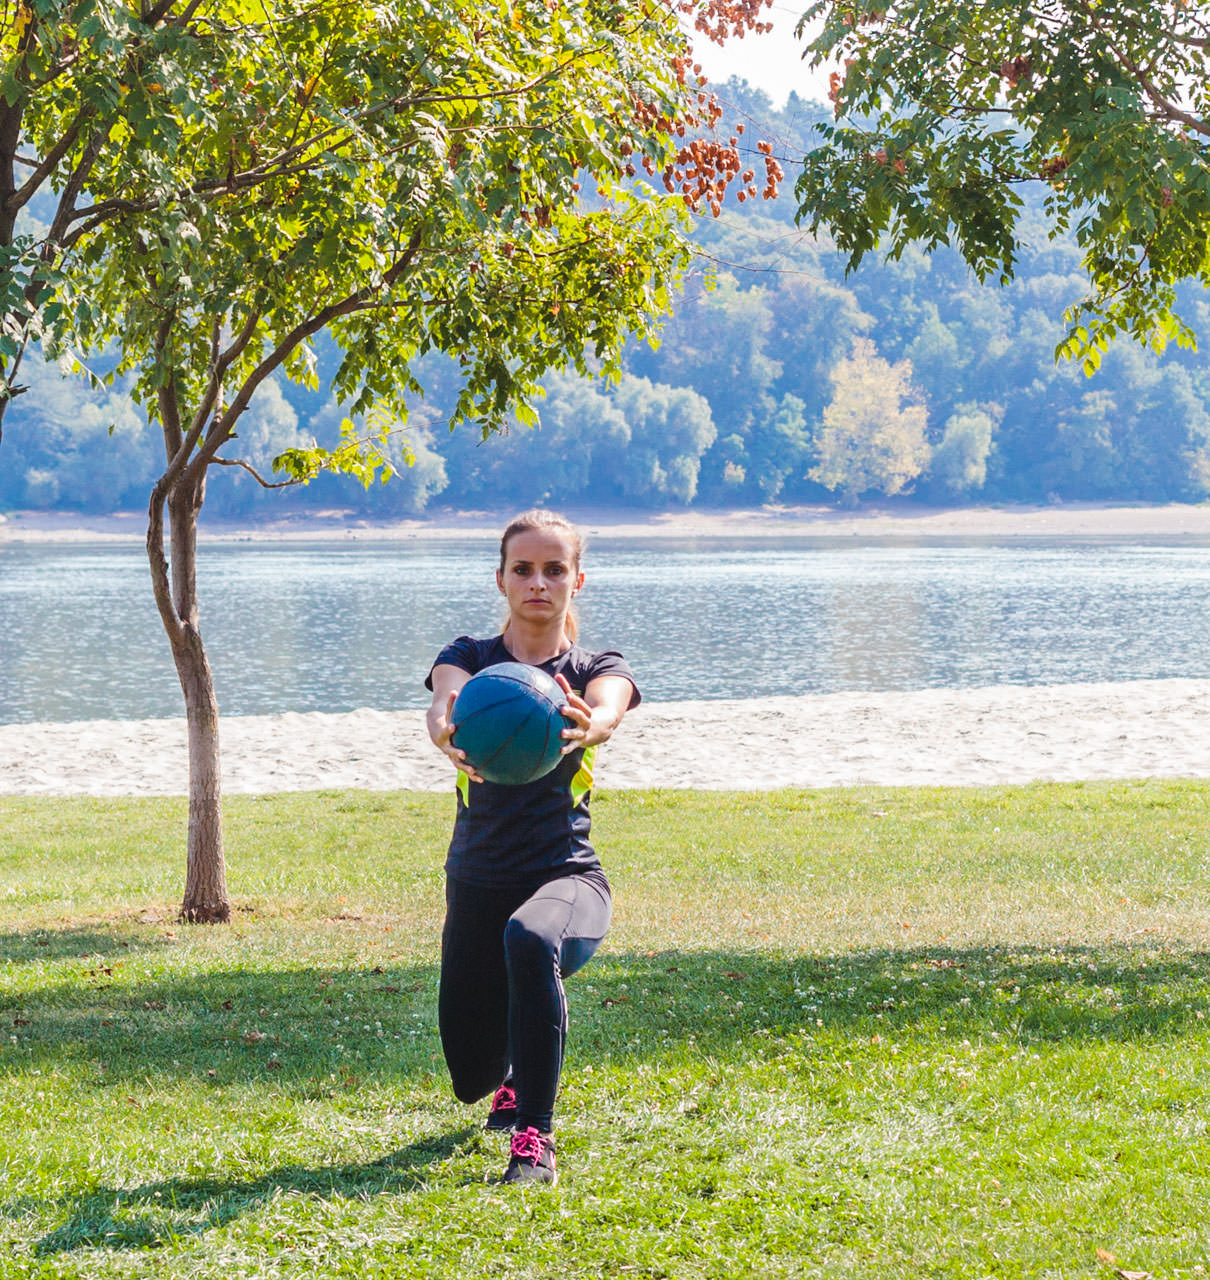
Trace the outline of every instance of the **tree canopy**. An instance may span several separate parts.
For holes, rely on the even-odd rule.
[[[9,239],[8,294],[21,287],[27,328],[9,335],[6,349],[40,327],[78,351],[120,344],[119,372],[133,370],[135,397],[163,411],[166,396],[191,406],[190,429],[209,422],[222,383],[234,388],[202,450],[212,457],[261,381],[277,368],[304,382],[313,376],[309,339],[327,326],[345,354],[334,389],[356,411],[384,401],[401,410],[413,359],[430,348],[454,352],[466,363],[456,415],[496,422],[531,391],[535,372],[593,354],[607,360],[627,331],[645,328],[663,308],[683,255],[667,200],[637,198],[624,178],[625,157],[640,152],[663,164],[675,151],[668,121],[689,111],[692,98],[683,82],[684,39],[671,12],[618,3],[593,4],[327,3],[263,4],[215,0],[145,7],[33,0],[8,27],[4,92],[32,166],[56,165],[50,181],[75,197],[56,210],[56,225]],[[577,195],[585,173],[595,182],[591,201]]]
[[[821,127],[823,141],[808,152],[796,189],[801,218],[813,228],[827,227],[854,266],[877,245],[898,256],[909,245],[954,245],[981,278],[1005,280],[1013,275],[1026,232],[1023,187],[1041,183],[1052,235],[1074,230],[1091,287],[1067,313],[1068,331],[1059,349],[1094,370],[1109,342],[1123,333],[1160,349],[1171,340],[1192,344],[1193,328],[1176,313],[1177,284],[1186,279],[1210,285],[1210,19],[1205,6],[1179,0],[1035,0],[817,0],[802,21],[823,23],[809,48],[817,63],[835,58],[845,68],[831,77],[836,120]]]

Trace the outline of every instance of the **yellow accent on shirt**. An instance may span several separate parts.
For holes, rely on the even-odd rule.
[[[584,750],[579,769],[570,782],[573,807],[579,804],[585,795],[592,789],[594,777],[594,767],[596,751],[596,745]]]

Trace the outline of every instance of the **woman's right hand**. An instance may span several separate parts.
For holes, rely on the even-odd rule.
[[[478,782],[484,781],[467,759],[465,752],[456,747],[451,740],[456,726],[451,719],[453,707],[457,697],[457,689],[450,692],[444,710],[438,711],[436,707],[430,709],[428,717],[428,725],[430,736],[435,745],[452,761],[456,768],[467,774],[471,781]]]

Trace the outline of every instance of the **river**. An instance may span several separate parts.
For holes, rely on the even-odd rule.
[[[1204,538],[944,539],[645,540],[601,536],[592,541],[580,603],[583,639],[590,646],[621,649],[632,663],[646,697],[657,701],[821,692],[1129,680],[1210,674],[1210,540]],[[494,582],[494,539],[436,542],[219,543],[202,547],[199,559],[202,624],[224,715],[414,707],[427,703],[421,681],[441,643],[460,633],[491,634],[503,617]],[[0,543],[0,723],[178,716],[183,703],[152,599],[142,547],[123,543]]]

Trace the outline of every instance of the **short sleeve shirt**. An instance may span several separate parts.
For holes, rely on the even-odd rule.
[[[559,876],[599,867],[599,860],[590,842],[590,804],[596,746],[568,753],[546,776],[520,786],[473,782],[460,770],[457,775],[457,814],[445,866],[447,874],[458,881],[490,887],[534,887]],[[616,651],[593,652],[574,644],[568,650],[537,666],[551,676],[563,674],[574,692],[582,695],[591,681],[600,676],[621,676],[632,683],[630,707],[636,706],[641,698],[627,661]],[[487,666],[516,660],[508,650],[502,636],[480,639],[462,636],[441,650],[432,666],[453,665],[473,675]],[[424,684],[432,690],[431,670]]]

